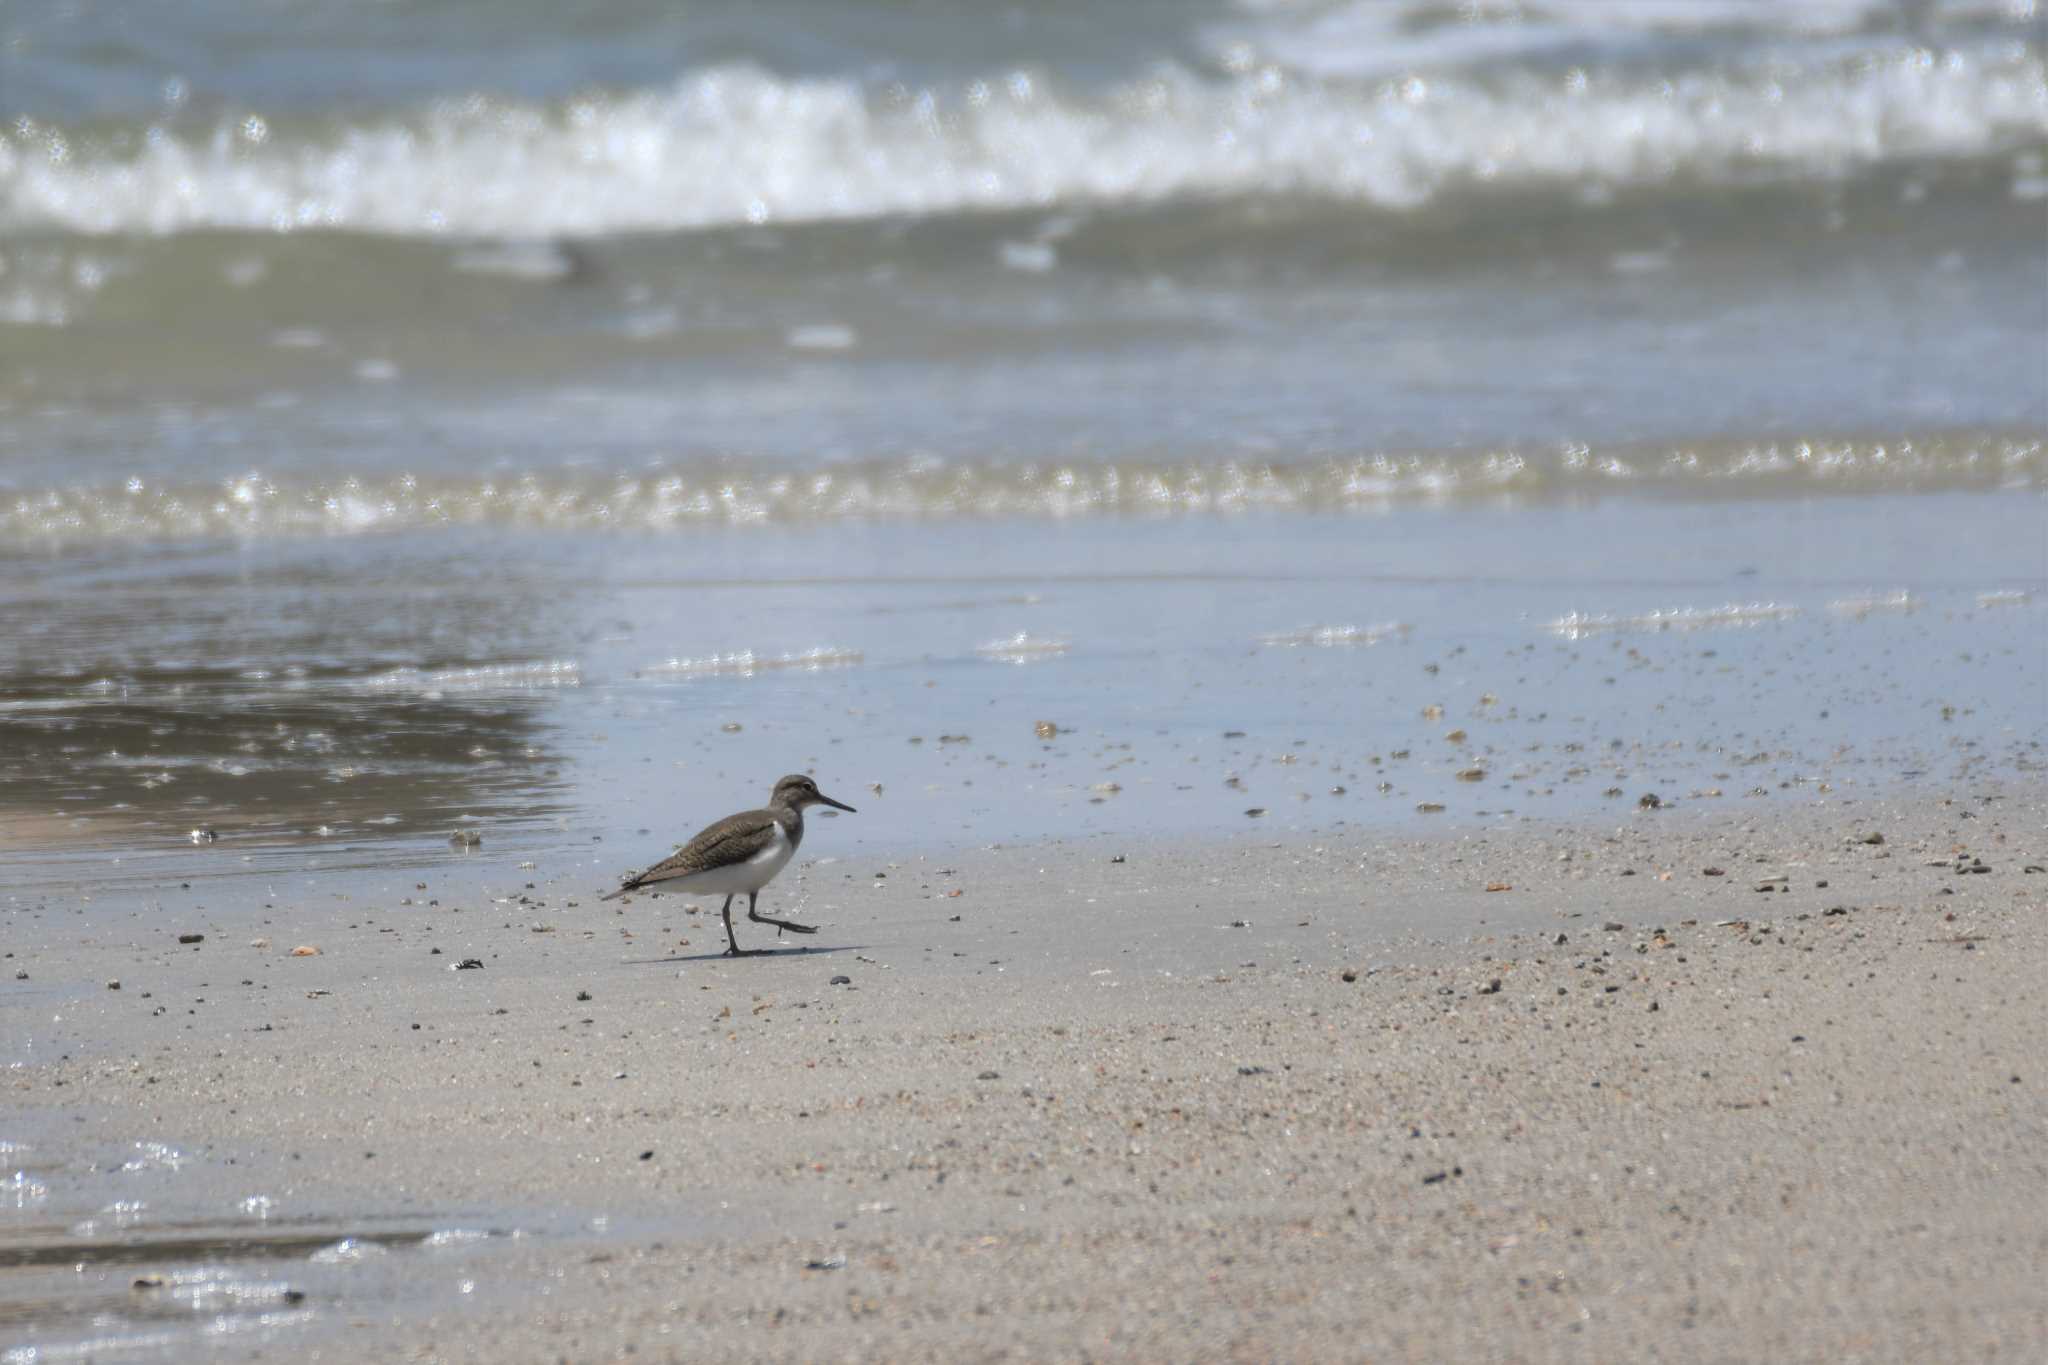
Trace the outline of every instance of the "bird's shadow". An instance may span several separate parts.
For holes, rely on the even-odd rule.
[[[656,965],[697,963],[721,961],[738,961],[750,958],[797,958],[829,956],[845,952],[864,950],[868,946],[857,943],[814,947],[794,945],[783,947],[745,950],[736,958],[723,950],[687,955],[676,955],[653,959],[621,959],[622,965]]]

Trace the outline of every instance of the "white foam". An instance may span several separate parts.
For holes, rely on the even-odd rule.
[[[865,659],[861,650],[821,646],[794,654],[767,655],[748,650],[690,658],[675,657],[643,668],[642,674],[690,677],[722,675],[752,676],[759,672],[781,670],[814,671],[858,665]]]
[[[548,660],[536,662],[435,670],[404,667],[351,681],[350,686],[363,690],[381,692],[415,692],[427,695],[541,687],[573,687],[581,683],[580,665],[574,660]]]
[[[1860,618],[1877,613],[1909,613],[1919,609],[1924,603],[1903,587],[1884,594],[1871,594],[1834,600],[1828,604],[1830,610],[1842,615]]]
[[[352,1238],[344,1238],[309,1254],[308,1260],[314,1264],[333,1265],[351,1265],[388,1255],[388,1249],[379,1243]]]
[[[1033,636],[1026,632],[1020,631],[1013,636],[989,642],[977,647],[975,653],[983,658],[1014,663],[1026,663],[1060,656],[1070,652],[1071,644],[1068,640]]]
[[[1257,643],[1267,646],[1289,647],[1308,646],[1320,647],[1369,646],[1406,635],[1412,629],[1407,623],[1392,622],[1370,626],[1315,626],[1292,632],[1269,634],[1257,637]]]
[[[1798,606],[1773,602],[1756,602],[1703,609],[1688,607],[1655,610],[1639,614],[1623,614],[1570,612],[1549,624],[1549,629],[1569,639],[1581,639],[1605,632],[1652,632],[1751,627],[1795,618],[1802,613]]]
[[[319,228],[511,241],[704,227],[1076,205],[1143,204],[1192,195],[1299,193],[1394,207],[1422,205],[1446,189],[1475,183],[1610,187],[1688,179],[1743,179],[1762,172],[1835,178],[1872,163],[1907,157],[1973,156],[2039,141],[2048,131],[2043,57],[2018,42],[1934,52],[1891,38],[1832,60],[1812,57],[1750,72],[1600,79],[1512,67],[1483,81],[1451,74],[1386,82],[1315,79],[1262,67],[1216,78],[1173,68],[1105,92],[1063,92],[1021,79],[913,95],[843,79],[784,79],[744,65],[693,72],[672,87],[547,106],[469,99],[359,125],[269,128],[254,142],[233,119],[212,130],[156,130],[123,154],[62,128],[22,123],[0,134],[0,222],[107,234]],[[543,248],[523,256],[467,254],[464,267],[548,274],[560,266]]]

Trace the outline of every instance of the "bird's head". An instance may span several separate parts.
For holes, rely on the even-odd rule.
[[[855,808],[822,794],[813,779],[806,775],[792,774],[779,780],[775,786],[771,799],[772,804],[798,810],[811,805],[822,804],[855,814]]]

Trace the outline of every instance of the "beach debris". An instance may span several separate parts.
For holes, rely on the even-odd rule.
[[[740,722],[728,721],[719,726],[722,733],[731,734],[741,733],[744,727]]]
[[[593,999],[592,994],[587,990],[579,990],[575,997],[578,1002],[587,1002]]]
[[[1467,732],[1461,728],[1455,728],[1445,733],[1444,738],[1447,742],[1455,744],[1463,743],[1467,738]]]
[[[1249,817],[1254,818],[1258,818],[1262,817],[1267,813],[1265,807],[1253,807],[1245,810],[1244,814]]]
[[[1489,893],[1505,892],[1513,889],[1512,883],[1496,881],[1487,883],[1484,890]]]
[[[188,833],[188,840],[195,845],[204,845],[216,842],[218,838],[217,833],[210,828],[195,828]]]
[[[1882,832],[1873,831],[1857,838],[1857,842],[1867,845],[1878,846],[1886,843],[1886,839]]]
[[[845,1269],[848,1263],[845,1255],[835,1255],[830,1257],[816,1258],[806,1261],[804,1268],[810,1271],[835,1271]]]
[[[448,842],[452,847],[463,848],[477,848],[482,842],[482,836],[480,831],[476,829],[458,829],[449,836]]]
[[[310,945],[299,945],[290,950],[289,956],[299,958],[321,955],[322,951],[319,947]]]
[[[1702,875],[1709,877],[1722,877],[1726,875],[1725,869],[1718,867],[1707,867],[1702,870]]]
[[[1416,807],[1417,812],[1427,814],[1442,813],[1446,808],[1445,804],[1433,802],[1421,802]]]
[[[1054,722],[1047,720],[1039,720],[1034,727],[1034,731],[1038,738],[1050,740],[1056,737],[1060,732],[1059,726]]]
[[[449,970],[454,971],[475,970],[482,969],[485,965],[482,960],[475,958],[465,958],[450,966]]]
[[[106,989],[113,991],[118,991],[122,989],[122,984],[119,979],[109,979],[106,983]]]
[[[852,983],[852,978],[848,975],[842,974],[832,976],[828,984],[836,986],[850,986]]]
[[[1602,927],[1604,932],[1623,932],[1627,929],[1623,923],[1614,921],[1606,921]]]
[[[1000,1079],[1000,1073],[993,1070],[985,1070],[977,1074],[977,1080],[982,1081],[991,1081]]]
[[[1422,707],[1421,716],[1426,721],[1433,722],[1441,720],[1445,713],[1442,704],[1432,703]]]
[[[1645,793],[1638,798],[1638,809],[1653,810],[1661,808],[1664,803],[1661,797],[1655,793]]]
[[[1490,979],[1488,983],[1478,989],[1477,994],[1484,995],[1491,995],[1500,993],[1503,983],[1502,978],[1496,977]]]
[[[1359,979],[1359,974],[1355,968],[1345,968],[1340,973],[1340,979],[1346,983],[1354,983]]]
[[[1467,782],[1476,782],[1483,781],[1488,775],[1487,770],[1480,766],[1473,766],[1458,771],[1455,776],[1457,780]]]
[[[1242,1077],[1252,1077],[1269,1074],[1269,1069],[1259,1065],[1240,1065],[1237,1069],[1237,1074]]]
[[[203,933],[185,933],[177,936],[177,943],[182,944],[195,944],[203,942],[205,937]]]

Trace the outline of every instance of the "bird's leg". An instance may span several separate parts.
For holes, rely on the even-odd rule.
[[[746,955],[738,948],[730,914],[730,909],[733,898],[733,894],[728,894],[722,909],[722,913],[729,940],[729,947],[725,956],[737,956]]]
[[[759,915],[755,907],[755,903],[758,893],[749,893],[749,904],[748,917],[756,922],[772,925],[780,929],[803,934],[810,934],[818,932],[817,927],[772,918]]]

